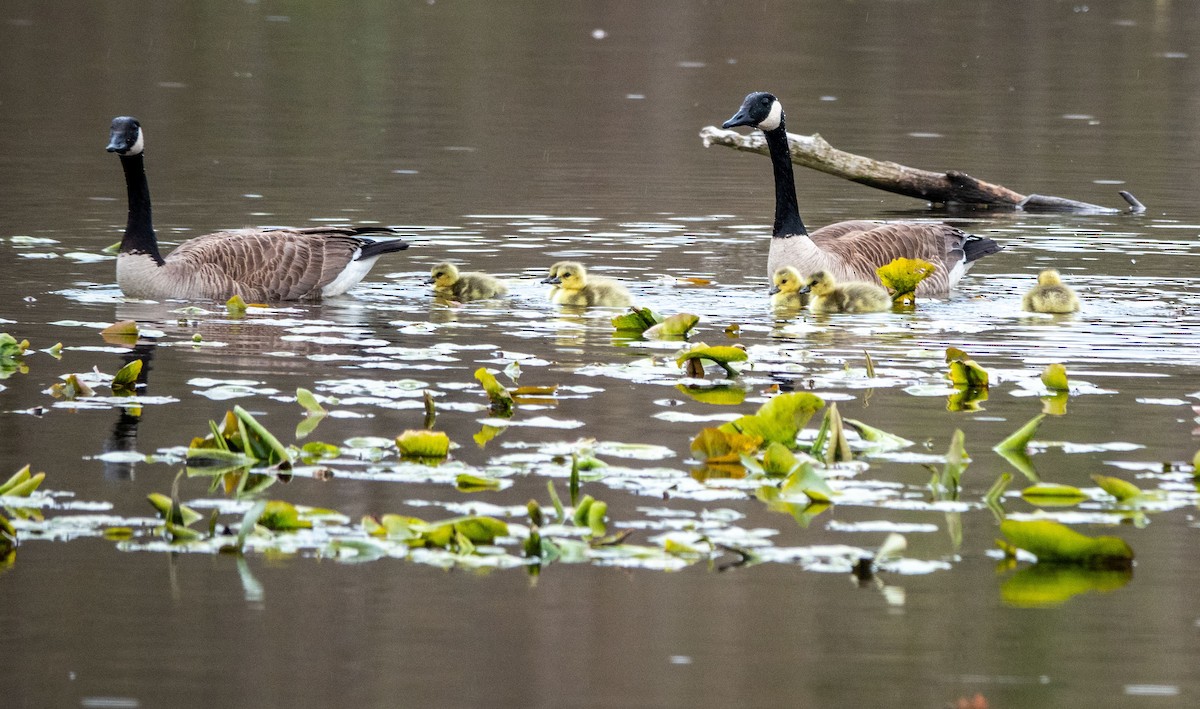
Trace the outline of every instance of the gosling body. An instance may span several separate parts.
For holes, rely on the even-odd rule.
[[[783,109],[777,98],[770,93],[756,92],[747,96],[738,112],[723,124],[724,128],[750,126],[763,131],[773,166],[776,208],[768,261],[768,275],[785,266],[792,266],[803,273],[825,272],[840,280],[880,283],[875,269],[901,257],[922,259],[935,265],[935,271],[918,285],[916,293],[922,296],[946,295],[977,260],[1002,250],[993,239],[970,234],[944,223],[849,221],[839,222],[808,233],[800,216]]]
[[[557,267],[557,273],[547,278],[542,282],[559,286],[549,294],[551,302],[558,305],[620,307],[628,307],[631,303],[631,296],[625,288],[615,281],[608,279],[589,276],[584,266],[576,262],[561,262],[551,268]]]
[[[776,270],[772,279],[773,284],[769,290],[772,304],[776,309],[800,309],[809,304],[807,294],[801,294],[801,289],[805,284],[801,275],[794,267],[786,266]]]
[[[1057,270],[1048,269],[1039,273],[1038,284],[1024,295],[1022,301],[1022,310],[1041,313],[1064,314],[1075,312],[1080,309],[1080,304],[1076,295],[1071,288],[1062,283],[1060,275]]]
[[[311,300],[340,295],[355,285],[367,274],[380,255],[408,248],[400,239],[378,239],[373,237],[395,235],[396,231],[383,227],[344,228],[340,227],[249,229],[221,231],[188,240],[163,257],[152,224],[149,189],[144,167],[144,135],[139,120],[124,115],[112,121],[108,151],[118,153],[125,177],[129,208],[127,225],[116,261],[116,280],[125,296],[153,299],[203,299],[224,300],[237,295],[250,302]]]
[[[812,294],[809,306],[813,313],[861,313],[882,312],[890,309],[892,304],[891,296],[883,288],[872,283],[860,282],[837,283],[836,279],[828,272],[818,271],[808,277],[806,285],[799,292]]]
[[[432,286],[436,295],[461,302],[466,302],[504,296],[507,292],[507,286],[503,281],[488,274],[480,272],[461,272],[452,264],[443,261],[432,268],[429,282]]]

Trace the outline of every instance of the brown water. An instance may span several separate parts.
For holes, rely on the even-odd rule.
[[[0,263],[0,328],[41,349],[62,341],[63,359],[32,352],[28,372],[0,380],[0,478],[28,463],[48,473],[49,520],[84,513],[112,515],[116,524],[150,517],[145,494],[169,491],[178,466],[162,461],[238,403],[290,443],[301,414],[291,395],[300,386],[343,401],[307,441],[386,437],[422,425],[421,389],[439,393],[438,428],[449,433],[459,465],[513,479],[507,490],[468,496],[409,467],[342,457],[326,482],[301,474],[269,496],[337,510],[351,519],[391,512],[443,519],[470,502],[520,506],[566,476],[544,445],[585,439],[665,446],[661,461],[604,457],[615,469],[585,485],[643,545],[674,515],[713,515],[781,550],[840,545],[873,550],[900,524],[917,565],[881,576],[892,589],[856,588],[840,568],[799,559],[722,571],[703,561],[673,573],[632,566],[553,563],[533,582],[521,568],[480,573],[389,557],[355,564],[315,550],[217,556],[46,530],[29,521],[14,564],[0,570],[0,706],[941,706],[981,692],[993,706],[1194,706],[1200,693],[1194,486],[1189,471],[1161,472],[1195,453],[1200,337],[1195,165],[1200,164],[1200,59],[1194,47],[1200,9],[1194,2],[824,2],[786,3],[141,3],[11,3],[0,8]],[[951,300],[924,302],[916,314],[777,321],[762,295],[772,196],[766,159],[700,145],[698,130],[730,117],[748,90],[776,92],[796,133],[818,132],[840,148],[930,169],[959,169],[1015,189],[1120,206],[1117,189],[1130,189],[1150,208],[1143,216],[948,213],[811,172],[798,173],[801,209],[812,227],[846,218],[948,218],[1007,247],[978,265]],[[413,248],[382,263],[346,298],[229,320],[221,307],[122,302],[101,249],[119,239],[126,212],[118,161],[103,151],[110,118],[123,113],[143,120],[157,231],[165,242],[241,225],[374,222],[407,228]],[[1124,526],[1110,504],[1078,508],[1080,532],[1122,536],[1138,553],[1132,579],[1082,578],[1079,591],[1037,608],[1016,606],[992,549],[997,520],[978,500],[1009,465],[989,449],[1038,412],[1036,375],[1047,362],[1065,363],[1077,388],[1066,415],[1045,421],[1033,459],[1043,479],[1094,489],[1090,474],[1116,475],[1167,495],[1160,507]],[[689,478],[688,441],[716,415],[752,412],[772,382],[838,400],[842,413],[918,442],[903,455],[878,455],[849,491],[892,490],[884,503],[851,496],[804,527],[752,498],[752,489]],[[568,255],[627,281],[640,303],[704,317],[697,339],[717,344],[735,321],[752,356],[745,405],[717,408],[682,395],[675,371],[638,369],[677,346],[612,340],[607,313],[559,313],[533,277]],[[471,441],[486,417],[471,372],[522,361],[522,384],[561,384],[557,406],[525,410],[486,448]],[[108,401],[66,406],[44,392],[68,372],[113,371],[137,356],[150,367],[140,417]],[[445,257],[513,278],[512,298],[460,308],[433,303],[420,279]],[[949,412],[939,381],[945,346],[968,349],[998,380],[980,412]],[[1059,267],[1085,298],[1083,314],[1059,320],[1021,316],[1018,302],[1037,269]],[[925,463],[945,451],[958,427],[972,456],[960,506],[929,506]],[[100,326],[134,318],[149,335],[134,354],[102,342]],[[202,480],[183,480],[186,501],[217,500]],[[1029,588],[1053,595],[1072,583],[1028,576]],[[879,377],[862,378],[863,351],[873,354]],[[124,449],[159,457],[155,463],[110,454]],[[706,288],[671,283],[691,275],[714,281]],[[1035,509],[1009,496],[1010,515]]]

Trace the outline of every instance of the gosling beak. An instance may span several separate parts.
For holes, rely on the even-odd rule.
[[[772,286],[768,291],[768,295],[773,295],[778,293],[782,291],[781,290],[778,286]]]
[[[435,283],[435,279],[431,277],[429,277],[424,280],[424,284],[427,285],[432,285]]]
[[[549,277],[542,279],[541,283],[548,284],[561,284],[561,278],[556,276],[552,276],[554,277]]]
[[[811,285],[806,285],[797,292],[800,294],[806,294],[810,293],[811,289]]]
[[[749,115],[744,106],[733,116],[722,124],[722,128],[727,129],[740,126],[755,125],[757,124]]]

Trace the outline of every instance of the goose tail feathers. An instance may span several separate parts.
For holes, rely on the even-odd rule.
[[[966,263],[970,263],[984,257],[1001,251],[1004,248],[991,238],[968,234],[966,240],[963,245]]]

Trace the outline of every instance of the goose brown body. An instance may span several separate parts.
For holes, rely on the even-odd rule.
[[[184,242],[165,257],[161,255],[152,223],[149,189],[144,167],[144,137],[140,122],[126,115],[113,119],[107,151],[119,154],[128,193],[129,215],[117,259],[116,280],[124,295],[137,298],[227,299],[236,294],[251,302],[310,300],[339,295],[360,282],[380,255],[408,248],[404,242],[394,238],[396,231],[385,227],[338,227],[241,229],[211,233]]]
[[[1060,275],[1057,270],[1048,269],[1039,273],[1038,284],[1024,295],[1022,301],[1023,310],[1042,313],[1063,314],[1070,313],[1080,310],[1079,300],[1071,288],[1062,283]]]

